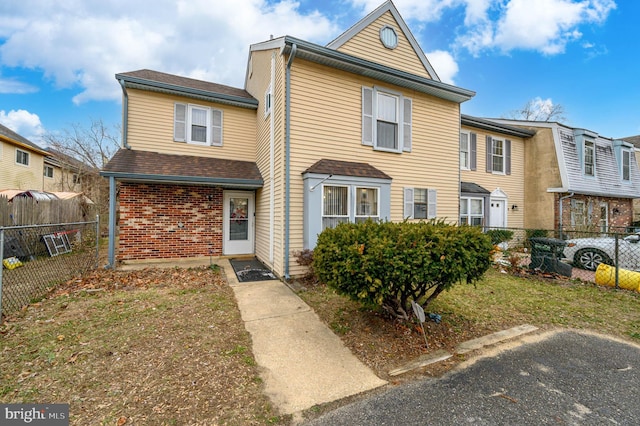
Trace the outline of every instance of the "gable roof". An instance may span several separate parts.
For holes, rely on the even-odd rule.
[[[310,173],[357,177],[366,178],[393,179],[385,173],[367,163],[363,163],[325,159],[321,159],[305,170],[302,174]]]
[[[47,155],[44,149],[22,136],[5,126],[0,124],[0,138],[12,143],[19,145],[25,148],[28,148],[39,153],[43,155]]]
[[[465,102],[475,96],[475,92],[470,90],[451,85],[435,80],[413,74],[383,65],[332,49],[289,36],[279,38],[252,45],[249,51],[257,51],[275,49],[280,49],[281,54],[293,54],[295,58],[299,58],[352,73],[431,95],[443,99],[459,103]]]
[[[126,86],[125,87],[190,97],[210,102],[214,102],[252,109],[257,109],[258,105],[258,101],[249,94],[246,90],[200,80],[184,77],[146,69],[116,74],[116,79]]]
[[[385,13],[389,12],[397,22],[408,41],[429,75],[436,81],[440,82],[440,79],[404,20],[391,0],[387,0],[381,5],[328,44],[326,47],[337,50],[343,45],[354,37],[371,24],[381,17]]]
[[[154,152],[120,149],[99,174],[123,181],[137,181],[153,183],[164,183],[205,184],[227,187],[258,188],[264,184],[256,163],[252,162],[184,155],[164,154]]]

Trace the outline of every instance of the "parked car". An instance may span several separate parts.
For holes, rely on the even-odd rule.
[[[572,262],[573,266],[589,270],[596,270],[600,263],[604,263],[610,265],[614,265],[616,257],[615,252],[616,248],[615,243],[615,239],[611,237],[603,238],[585,238],[571,239],[566,241],[566,247],[563,253],[565,258]],[[640,233],[636,233],[623,238],[618,239],[618,266],[623,269],[636,270],[640,270]]]

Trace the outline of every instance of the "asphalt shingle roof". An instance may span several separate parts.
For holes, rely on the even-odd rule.
[[[40,151],[44,151],[45,150],[41,147],[22,136],[8,128],[0,124],[0,135],[4,136],[17,142],[24,144],[33,148]]]
[[[193,89],[214,93],[244,98],[251,100],[255,99],[245,90],[210,82],[184,77],[146,69],[117,74],[120,76],[137,78],[184,88]]]
[[[347,176],[369,178],[392,179],[392,178],[383,172],[367,163],[363,163],[325,159],[321,159],[303,172],[304,173],[330,174],[338,176]]]
[[[151,179],[158,176],[168,178],[172,177],[206,179],[213,183],[218,179],[252,180],[258,182],[262,182],[262,177],[255,162],[182,155],[164,154],[153,152],[124,149],[120,149],[104,168],[102,173],[106,175],[116,175],[120,174],[133,175],[139,175],[141,179]]]

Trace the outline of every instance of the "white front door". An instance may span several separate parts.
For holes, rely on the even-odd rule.
[[[254,253],[254,193],[243,191],[225,191],[224,196],[223,219],[223,234],[224,236],[223,249],[223,255],[250,254]]]
[[[489,224],[491,228],[505,228],[505,200],[500,200],[490,199],[490,211]]]

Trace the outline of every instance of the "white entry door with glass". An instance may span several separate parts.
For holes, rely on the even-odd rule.
[[[251,254],[254,252],[254,235],[255,231],[254,226],[255,197],[253,192],[241,191],[225,191],[224,196],[223,221],[223,233],[224,237],[223,246],[223,251],[224,255]]]

